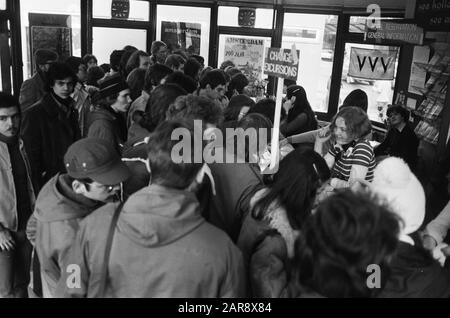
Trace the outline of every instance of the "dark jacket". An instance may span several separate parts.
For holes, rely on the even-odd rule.
[[[28,109],[23,115],[22,129],[21,133],[30,162],[32,172],[32,176],[38,191],[47,181],[59,172],[63,173],[66,171],[63,160],[65,154],[69,146],[80,138],[80,132],[78,124],[78,116],[77,112],[74,108],[70,108],[68,114],[64,113],[58,102],[51,93],[47,93],[40,101]]]
[[[246,163],[225,163],[230,161],[225,160],[224,163],[214,163],[209,165],[215,184],[215,189],[216,195],[212,198],[209,208],[209,216],[208,221],[226,232],[234,242],[236,242],[240,231],[243,218],[248,211],[251,197],[258,188],[262,186],[262,178],[258,171],[259,167]]]
[[[110,141],[118,152],[120,155],[122,152],[123,146],[126,140],[127,136],[126,124],[125,119],[121,114],[115,112],[110,108],[101,108],[97,107],[93,111],[89,113],[86,127],[87,131],[86,137],[93,137],[103,139]]]
[[[125,197],[129,196],[141,189],[149,185],[150,178],[150,174],[147,169],[145,162],[147,158],[147,148],[148,136],[138,136],[135,138],[127,142],[124,147],[122,157],[122,161],[127,165],[131,172],[131,176],[124,182],[123,189]]]
[[[13,166],[11,162],[7,144],[0,141],[0,217],[0,224],[4,227],[12,231],[17,231],[19,226],[19,214],[24,212],[22,211],[18,211],[17,206],[17,192],[14,177]],[[22,140],[19,139],[19,149],[23,159],[27,172],[29,200],[32,209],[35,202],[35,196],[32,185],[32,180],[30,174],[30,167],[28,157],[25,151]]]
[[[393,156],[401,158],[409,165],[410,169],[414,170],[416,166],[418,156],[418,152],[419,140],[416,135],[413,129],[407,124],[400,133],[396,128],[391,128],[388,132],[385,139],[379,146],[374,149],[375,155],[379,156],[382,155],[386,155]]]
[[[286,137],[307,132],[309,131],[316,130],[318,125],[314,112],[307,110],[299,113],[294,110],[291,110],[288,115],[286,119],[280,126],[280,132]]]
[[[391,262],[391,272],[385,287],[379,297],[392,298],[446,298],[450,297],[450,272],[446,269],[441,267],[439,263],[432,258],[431,255],[417,244],[414,246],[404,242],[400,242],[397,253],[393,258]]]
[[[68,182],[67,175],[62,175],[58,174],[51,179],[42,189],[37,199],[34,213],[27,226],[27,234],[29,238],[34,238],[34,243],[39,259],[41,266],[42,277],[46,284],[50,295],[54,295],[57,283],[61,275],[61,270],[69,250],[73,243],[81,220],[101,205],[97,202],[91,200],[81,195],[74,193],[71,186]]]
[[[40,100],[45,94],[45,82],[40,72],[36,72],[30,79],[25,80],[22,84],[20,91],[19,102],[20,103],[22,112],[23,112],[31,106]]]
[[[106,287],[106,295],[99,295],[99,278],[103,263],[107,235],[116,204],[108,204],[86,217],[82,222],[68,264],[78,264],[81,269],[81,287],[70,287],[65,284],[65,277],[61,278],[59,286],[64,296],[87,297],[186,297],[190,298],[221,297],[245,297],[245,278],[242,256],[239,250],[223,232],[206,222],[200,215],[198,203],[193,193],[187,191],[171,189],[152,184],[136,193],[127,200],[119,216],[112,245],[108,270],[108,283]]]

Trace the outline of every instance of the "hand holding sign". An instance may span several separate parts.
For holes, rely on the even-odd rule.
[[[278,149],[279,147],[280,124],[282,103],[283,85],[283,78],[297,80],[298,72],[298,52],[296,49],[294,43],[292,50],[276,48],[269,48],[266,57],[264,67],[264,73],[270,75],[278,77],[278,81],[276,99],[276,104],[273,135],[271,143],[272,147],[270,168],[269,169],[270,173],[274,173],[277,171],[279,162],[279,151],[274,151],[274,149]],[[261,173],[267,173],[266,171]]]

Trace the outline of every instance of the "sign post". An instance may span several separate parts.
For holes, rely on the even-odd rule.
[[[294,44],[291,49],[269,48],[266,57],[264,67],[264,73],[273,76],[278,77],[278,81],[276,99],[276,103],[274,123],[274,127],[271,142],[271,163],[268,172],[272,172],[278,170],[279,158],[279,142],[282,98],[284,79],[297,80],[298,72],[298,52],[296,49]]]

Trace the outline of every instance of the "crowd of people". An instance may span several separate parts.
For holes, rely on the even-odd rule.
[[[274,98],[249,96],[249,79],[229,60],[216,69],[204,65],[204,57],[179,50],[169,52],[165,42],[154,41],[150,53],[128,46],[111,52],[109,64],[98,65],[96,56],[70,57],[62,61],[55,52],[43,49],[35,51],[36,73],[22,84],[19,99],[0,91],[0,297],[312,297],[450,297],[450,266],[445,260],[450,251],[445,242],[450,222],[450,202],[430,224],[424,224],[427,197],[422,184],[416,176],[418,140],[409,124],[409,112],[396,104],[388,109],[389,128],[385,140],[373,148],[371,123],[367,115],[367,97],[362,90],[351,91],[328,126],[320,127],[303,87],[287,80],[281,116],[279,148],[270,147],[276,107]],[[180,142],[173,134],[183,131],[183,142],[206,149],[214,143],[215,162],[207,162],[192,149],[183,149],[179,153],[183,160],[175,160],[173,155]],[[226,133],[254,129],[257,147],[252,147],[248,136],[242,140]],[[442,165],[440,172],[450,197],[450,166]],[[272,152],[279,153],[278,170],[267,172]]]

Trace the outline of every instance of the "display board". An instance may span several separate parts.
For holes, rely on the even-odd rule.
[[[167,44],[170,51],[181,49],[191,54],[200,54],[201,34],[201,23],[170,22],[166,21],[161,21],[161,41]]]

